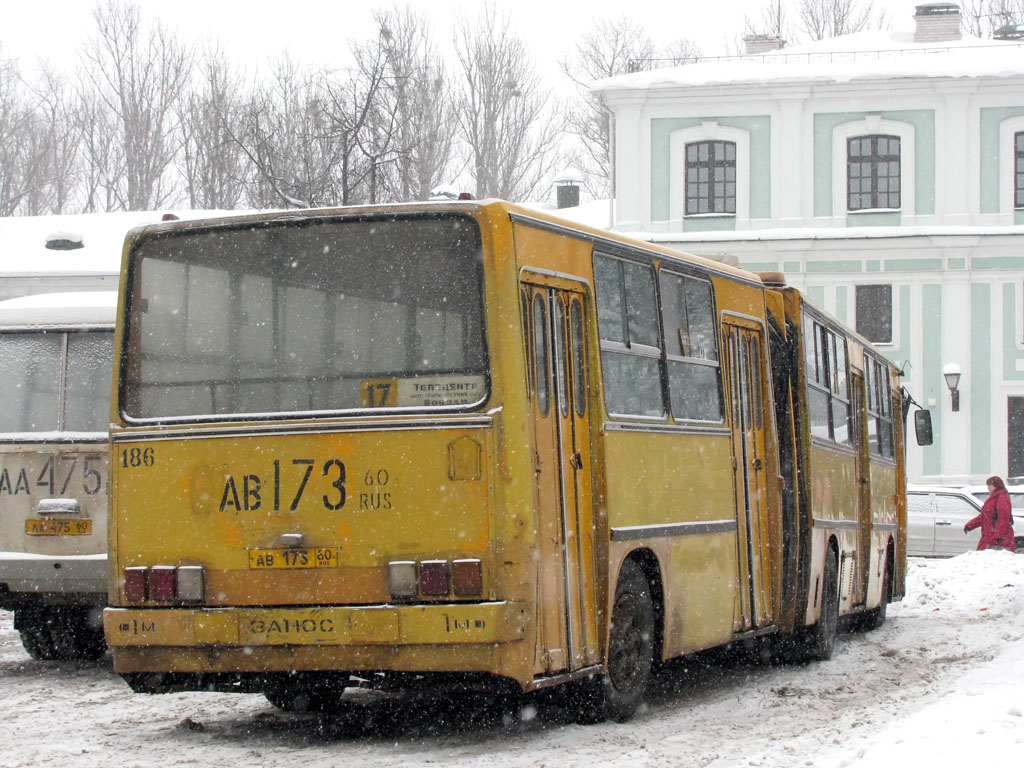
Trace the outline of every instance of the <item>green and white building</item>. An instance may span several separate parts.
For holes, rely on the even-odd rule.
[[[796,48],[623,75],[594,84],[609,112],[613,134],[614,228],[685,251],[735,260],[747,270],[784,272],[789,283],[878,344],[905,371],[904,384],[918,403],[932,411],[936,444],[923,450],[909,441],[908,473],[912,480],[950,483],[979,481],[992,474],[1024,476],[1024,45],[1019,41],[985,40],[961,36],[959,8],[948,4],[919,6],[915,31],[857,34]],[[942,372],[960,368],[958,411]]]

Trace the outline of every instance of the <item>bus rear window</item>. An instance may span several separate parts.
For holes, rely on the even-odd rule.
[[[122,378],[122,408],[129,418],[154,419],[403,408],[464,408],[484,401],[487,383],[483,317],[481,240],[476,222],[461,216],[347,220],[313,218],[161,235],[141,241],[133,256],[129,298],[126,366]]]
[[[77,432],[106,432],[109,405],[113,336],[110,331],[66,332],[58,331],[21,332],[0,334],[0,370],[4,371],[5,393],[5,407],[0,410],[0,432],[22,433],[60,431]]]

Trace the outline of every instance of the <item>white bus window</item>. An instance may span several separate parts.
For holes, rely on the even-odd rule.
[[[62,333],[14,333],[0,335],[0,368],[4,375],[4,407],[0,409],[0,432],[25,432],[57,430],[59,425],[59,390],[63,337]]]
[[[64,406],[64,430],[75,432],[106,432],[109,418],[111,369],[113,350],[113,338],[111,333],[80,332],[68,334],[68,358],[65,379]]]

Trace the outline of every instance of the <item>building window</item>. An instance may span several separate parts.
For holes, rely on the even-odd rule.
[[[900,169],[901,159],[899,137],[887,135],[850,137],[847,141],[847,198],[849,211],[880,209],[901,209]]]
[[[1024,130],[1014,134],[1014,176],[1015,180],[1014,187],[1014,205],[1015,209],[1024,209]]]
[[[685,215],[712,214],[736,215],[736,146],[734,142],[713,140],[686,144],[685,162],[686,196]]]
[[[1018,483],[1024,480],[1024,397],[1008,396],[1007,431],[1008,465],[1008,476],[1013,482]]]
[[[878,284],[874,285],[855,285],[856,323],[856,331],[873,343],[886,344],[893,344],[893,309],[892,286],[887,284]]]

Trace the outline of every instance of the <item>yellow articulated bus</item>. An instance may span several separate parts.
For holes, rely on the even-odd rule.
[[[583,688],[590,716],[628,718],[642,699],[653,661],[761,636],[789,640],[803,656],[829,656],[840,614],[875,623],[903,589],[904,527],[901,400],[897,372],[882,356],[773,279],[584,227],[498,200],[308,211],[157,225],[130,233],[126,241],[111,430],[110,603],[104,625],[117,670],[136,691],[215,690],[261,692],[281,708],[329,707],[347,686],[503,682],[525,691],[571,682]]]
[[[107,412],[109,408],[116,291],[32,295],[0,302],[0,379],[3,389],[3,405],[0,409],[0,608],[14,611],[14,625],[27,652],[35,659],[96,659],[106,651],[100,617],[107,591]]]

